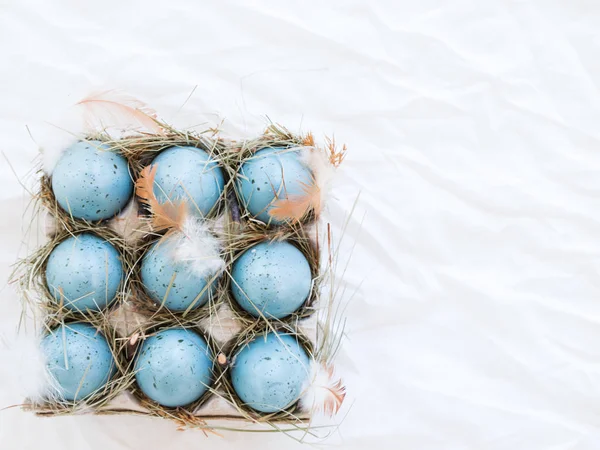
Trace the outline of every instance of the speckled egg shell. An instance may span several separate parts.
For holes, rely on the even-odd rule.
[[[164,303],[164,307],[172,311],[185,311],[193,304],[192,309],[196,309],[207,303],[210,296],[215,294],[217,288],[218,280],[211,277],[203,278],[196,275],[191,268],[189,263],[185,261],[174,261],[172,255],[175,242],[168,238],[152,245],[143,257],[141,265],[141,278],[145,291],[158,306]]]
[[[297,401],[309,376],[309,358],[306,352],[293,336],[285,334],[276,334],[272,332],[265,337],[260,335],[248,344],[235,356],[231,372],[231,380],[236,393],[245,404],[254,410],[266,413],[270,413],[284,410]]]
[[[163,151],[153,160],[152,165],[157,165],[154,188],[154,193],[160,203],[164,203],[170,200],[185,199],[188,203],[190,212],[200,217],[205,217],[216,205],[222,193],[224,186],[223,172],[216,161],[210,157],[208,153],[198,148],[175,146]]]
[[[65,307],[71,310],[83,312],[87,310],[98,311],[104,308],[115,299],[124,275],[123,266],[119,252],[107,241],[93,234],[84,233],[66,239],[60,243],[53,249],[48,258],[45,272],[47,287],[57,302],[63,301]]]
[[[133,192],[133,183],[129,173],[127,161],[120,155],[110,151],[108,146],[98,141],[80,141],[65,150],[58,161],[52,174],[52,188],[57,201],[64,210],[71,213],[73,217],[93,221],[111,218],[124,208],[131,197]]]
[[[232,295],[240,307],[255,317],[259,317],[261,313],[268,318],[282,318],[291,314],[302,306],[310,295],[312,281],[310,266],[304,254],[292,244],[286,241],[280,242],[262,242],[248,249],[234,262],[232,270]]]
[[[180,328],[174,328],[159,332],[145,340],[141,347],[135,362],[136,380],[139,387],[145,395],[163,406],[174,407],[187,405],[199,399],[206,391],[211,384],[212,374],[212,355],[203,337],[193,331]]]
[[[304,194],[304,186],[312,184],[312,172],[301,162],[298,151],[278,147],[276,148],[265,148],[258,151],[250,158],[244,162],[238,172],[237,185],[238,194],[243,207],[254,217],[268,224],[279,224],[283,222],[273,218],[268,214],[277,198],[286,198],[291,196]]]
[[[105,386],[116,371],[116,366],[109,346],[104,336],[98,332],[94,327],[86,323],[69,323],[60,326],[44,337],[41,343],[41,348],[46,360],[47,370],[56,381],[57,385],[64,400],[71,401],[81,400]]]

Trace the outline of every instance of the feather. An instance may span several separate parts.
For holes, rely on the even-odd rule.
[[[306,184],[302,183],[303,194],[297,195],[291,195],[282,199],[278,199],[273,203],[273,207],[269,211],[269,215],[278,220],[295,222],[299,221],[311,210],[318,214],[321,208],[321,190],[314,180],[312,184]]]
[[[286,198],[277,199],[273,202],[273,206],[269,211],[269,215],[277,220],[297,222],[303,219],[309,211],[313,211],[318,216],[321,211],[327,196],[331,189],[331,184],[334,177],[336,168],[340,165],[345,156],[346,148],[345,145],[338,151],[334,139],[327,139],[327,149],[316,147],[312,133],[308,133],[303,139],[303,145],[301,155],[301,161],[311,171],[313,179],[311,184],[303,186],[303,193],[299,195],[291,195]]]
[[[85,120],[88,127],[94,129],[116,128],[120,130],[139,131],[144,131],[159,134],[164,134],[164,129],[158,124],[156,111],[149,107],[144,103],[137,99],[129,95],[113,90],[109,90],[91,94],[75,104],[83,109]]]
[[[330,161],[327,151],[317,147],[305,147],[301,153],[301,162],[311,170],[315,182],[320,188],[322,197],[330,191],[332,181],[335,175],[336,167]]]
[[[41,336],[34,333],[22,333],[9,335],[0,335],[0,356],[5,363],[10,365],[14,370],[4,372],[7,376],[2,380],[8,396],[5,400],[12,403],[22,403],[23,398],[27,398],[29,402],[38,403],[48,399],[58,399],[60,395],[60,388],[57,382],[46,368],[46,358],[40,347]]]
[[[174,240],[172,255],[173,260],[179,262],[185,262],[194,274],[200,278],[209,278],[221,273],[225,268],[225,262],[221,256],[221,245],[219,241],[210,231],[206,222],[194,217],[190,216],[185,221],[180,231],[171,235],[170,239]]]
[[[91,134],[99,132],[105,132],[115,139],[133,132],[149,132],[157,134],[164,134],[164,129],[159,125],[156,112],[140,101],[131,96],[112,90],[89,95],[70,107],[60,110],[49,123],[34,125],[35,136],[40,135],[39,142],[39,150],[42,155],[44,173],[51,175],[57,162],[65,149],[80,140]]]
[[[335,377],[335,372],[333,366],[326,366],[325,364],[314,361],[311,364],[311,371],[309,379],[305,387],[300,401],[303,408],[314,413],[323,413],[331,417],[339,411],[342,405],[346,395],[346,389],[341,379]]]
[[[155,231],[159,232],[167,229],[178,230],[182,229],[187,216],[187,206],[185,200],[180,200],[173,202],[159,203],[154,193],[153,187],[157,168],[157,164],[147,166],[142,170],[136,184],[136,194],[142,201],[148,205],[152,214],[152,225]]]

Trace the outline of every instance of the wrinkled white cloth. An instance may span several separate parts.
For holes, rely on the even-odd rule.
[[[294,130],[312,130],[319,141],[325,133],[348,145],[348,155],[326,211],[337,237],[359,191],[361,196],[342,243],[342,259],[357,245],[343,280],[348,296],[356,292],[347,310],[349,335],[338,358],[338,371],[345,376],[349,392],[342,425],[325,443],[342,449],[481,450],[592,450],[600,447],[600,17],[599,2],[580,0],[470,0],[306,1],[117,1],[89,2],[37,0],[0,3],[0,74],[0,211],[0,279],[5,280],[18,253],[24,254],[22,213],[28,201],[12,170],[23,180],[31,169],[44,121],[94,89],[120,88],[146,101],[174,126],[221,127],[228,137],[258,135],[269,118]],[[171,422],[135,417],[72,417],[42,420],[16,408],[0,412],[0,447],[4,450],[52,449],[263,449],[296,448],[295,442],[280,434],[224,434],[224,438],[177,432]],[[14,376],[18,362],[7,357],[0,361],[0,408],[21,402],[21,381]],[[1,342],[12,341],[21,311],[14,290],[8,285],[1,290]]]

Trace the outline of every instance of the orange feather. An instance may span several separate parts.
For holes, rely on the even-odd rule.
[[[321,194],[319,186],[314,182],[310,184],[303,184],[303,193],[299,195],[291,195],[285,198],[278,199],[273,203],[273,207],[269,211],[269,215],[275,219],[285,221],[298,222],[311,210],[318,215],[321,209]]]
[[[104,126],[119,126],[125,123],[137,125],[150,132],[158,134],[164,134],[164,130],[157,121],[157,112],[144,103],[134,97],[112,90],[92,94],[76,103],[81,106],[86,110],[88,126],[98,122]]]
[[[346,388],[340,378],[335,377],[334,371],[334,367],[323,362],[319,363],[314,360],[311,366],[311,378],[309,383],[305,389],[301,401],[303,407],[310,410],[315,413],[324,413],[331,417],[338,413],[346,397]]]
[[[169,202],[160,204],[156,197],[153,189],[157,167],[155,164],[150,166],[146,166],[141,172],[136,184],[136,193],[139,198],[150,207],[152,215],[152,224],[156,232],[168,229],[177,229],[181,230],[187,216],[187,208],[186,203],[183,199],[173,203]]]
[[[339,380],[332,385],[326,388],[329,391],[330,395],[325,401],[323,407],[324,412],[330,416],[336,415],[342,405],[346,395],[346,389],[341,380]]]

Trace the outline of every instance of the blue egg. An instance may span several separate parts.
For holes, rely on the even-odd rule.
[[[287,241],[275,242],[268,242],[264,241],[246,250],[234,263],[232,270],[232,294],[237,303],[246,311],[255,317],[263,315],[269,318],[282,318],[291,314],[302,306],[310,295],[312,280],[310,266],[304,254],[296,247]]]
[[[80,141],[67,148],[63,153],[57,163],[52,174],[52,188],[57,201],[64,210],[71,213],[72,217],[93,221],[110,218],[116,215],[127,204],[133,193],[133,182],[130,176],[127,162],[125,158],[111,151],[109,146],[99,141]]]
[[[198,333],[182,328],[173,328],[156,333],[144,341],[135,362],[136,380],[139,387],[149,398],[164,406],[174,407],[187,405],[199,399],[207,390],[211,383],[212,377],[213,358],[205,340]]]
[[[185,311],[193,304],[191,309],[195,309],[207,303],[210,297],[216,294],[217,286],[217,279],[212,275],[203,278],[198,276],[193,270],[189,261],[175,261],[173,258],[175,239],[167,238],[153,244],[143,257],[141,265],[141,279],[146,292],[157,305],[162,305],[172,311]]]
[[[284,222],[273,218],[269,214],[274,202],[278,199],[304,194],[306,186],[312,184],[312,173],[300,160],[298,151],[278,147],[276,148],[265,148],[258,151],[250,158],[244,162],[238,172],[237,187],[242,205],[254,217],[268,224],[280,224]]]
[[[152,165],[157,165],[154,188],[154,194],[160,203],[184,199],[188,202],[190,212],[199,217],[205,217],[216,205],[222,193],[224,186],[223,172],[216,161],[210,157],[208,153],[198,148],[175,146],[163,151],[153,160]]]
[[[88,233],[82,233],[64,240],[53,249],[48,258],[45,272],[47,287],[57,302],[63,301],[66,308],[73,311],[100,311],[108,305],[115,299],[124,276],[123,266],[119,252],[107,241],[95,235]]]
[[[69,401],[81,400],[104,387],[116,371],[116,365],[109,346],[104,336],[97,331],[94,327],[86,323],[69,323],[60,326],[42,339],[41,349],[46,359],[46,367],[55,381],[63,399]]]
[[[309,376],[309,358],[306,352],[292,335],[271,332],[264,336],[259,336],[245,346],[234,358],[231,371],[231,378],[234,390],[242,401],[252,409],[266,413],[278,412],[287,408],[297,401]]]

